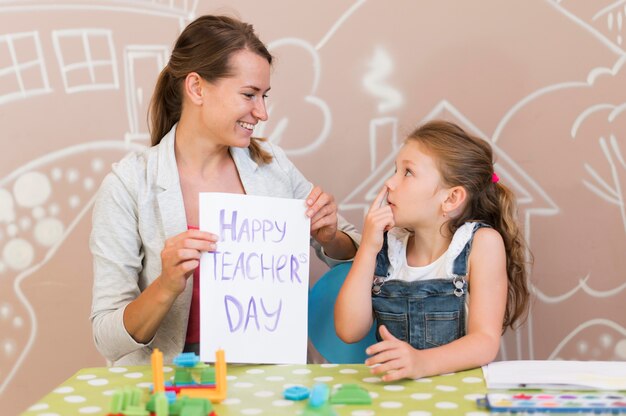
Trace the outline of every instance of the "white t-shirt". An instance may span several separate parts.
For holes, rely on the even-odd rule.
[[[432,279],[451,279],[454,277],[452,272],[454,260],[456,259],[472,236],[474,229],[478,224],[474,222],[467,222],[456,231],[448,248],[439,258],[429,265],[417,267],[407,265],[406,250],[410,233],[404,229],[394,228],[388,232],[388,253],[390,265],[388,270],[389,274],[385,280],[400,280],[409,282],[414,281]]]

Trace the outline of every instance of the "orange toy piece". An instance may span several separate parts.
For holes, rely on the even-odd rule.
[[[155,348],[151,356],[151,360],[153,377],[153,393],[164,393],[164,385],[163,362],[163,356],[162,352]]]

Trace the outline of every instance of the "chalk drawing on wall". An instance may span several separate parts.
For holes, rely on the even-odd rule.
[[[37,334],[37,318],[33,306],[21,289],[22,282],[48,262],[54,255],[78,223],[91,208],[95,197],[95,184],[100,182],[109,169],[103,169],[102,156],[93,156],[113,151],[115,159],[129,152],[144,149],[143,145],[133,144],[129,145],[120,140],[99,142],[91,142],[70,147],[32,161],[11,173],[0,181],[0,226],[6,229],[6,235],[0,241],[0,275],[4,286],[10,286],[19,303],[13,305],[6,297],[8,290],[0,291],[4,296],[0,303],[4,315],[8,322],[1,322],[0,350],[4,355],[0,361],[3,376],[0,386],[0,393],[5,389],[30,351]],[[88,171],[81,171],[70,164],[86,157],[92,157]]]
[[[624,175],[626,164],[624,160],[624,155],[620,147],[618,138],[611,132],[607,138],[603,135],[598,138],[598,144],[609,168],[610,178],[603,177],[590,163],[584,161],[584,168],[589,176],[582,179],[583,184],[594,194],[605,201],[617,206],[620,212],[625,233],[626,233],[626,211],[624,189],[626,185]],[[571,138],[581,140],[578,136],[580,131],[590,119],[605,118],[607,131],[615,131],[618,127],[613,127],[614,123],[626,110],[626,101],[618,104],[600,103],[592,105],[581,111],[572,124],[571,133]],[[624,66],[626,55],[618,60],[611,70],[594,70],[589,79],[589,83],[592,87],[601,76],[617,77]]]
[[[603,21],[602,25],[584,10],[589,3],[573,1],[547,2],[583,31],[599,41],[601,45],[615,54],[615,62],[612,67],[597,67],[590,70],[584,81],[572,81],[556,83],[539,89],[526,96],[513,105],[499,122],[492,137],[493,142],[498,142],[503,136],[503,131],[518,114],[548,97],[569,92],[589,95],[593,92],[604,77],[616,77],[622,67],[625,55],[618,37],[614,35],[608,35]],[[587,175],[580,180],[592,194],[619,207],[624,229],[626,225],[620,186],[617,184],[623,182],[617,171],[624,170],[623,155],[620,151],[619,136],[612,133],[611,124],[620,112],[622,104],[597,103],[589,106],[579,113],[571,125],[570,135],[577,140],[582,140],[580,132],[588,118],[594,117],[594,136],[609,168],[610,174],[602,176],[599,172],[598,165],[592,165],[585,161],[581,162]],[[625,341],[623,327],[618,323],[604,319],[595,319],[578,326],[562,340],[557,348],[551,353],[550,358],[558,358],[563,350],[579,352],[581,359],[598,359],[598,357],[612,357],[622,360]],[[543,304],[559,305],[581,293],[596,298],[605,298],[618,295],[626,289],[626,284],[621,283],[616,286],[600,290],[590,287],[590,272],[572,285],[557,285],[561,293],[549,294],[533,283],[532,294]],[[605,115],[608,131],[597,132],[598,113]],[[619,3],[623,7],[622,1],[612,3],[605,11],[612,9]],[[599,329],[610,326],[612,328],[609,332]],[[598,346],[591,345],[600,339]],[[607,95],[597,91],[598,96]],[[555,204],[556,213],[561,214]],[[531,340],[530,346],[537,344]],[[528,334],[532,336],[532,327]]]
[[[269,51],[274,54],[277,49],[289,47],[294,47],[303,50],[310,59],[313,72],[310,89],[302,99],[307,109],[300,110],[306,112],[314,112],[319,113],[322,121],[319,127],[319,131],[313,132],[313,138],[307,137],[305,146],[290,148],[283,146],[285,153],[289,155],[300,155],[309,154],[313,152],[323,144],[328,138],[332,125],[332,115],[329,107],[325,100],[316,95],[318,90],[321,71],[321,65],[318,51],[311,44],[305,40],[296,38],[283,38],[270,42],[267,46]],[[276,125],[270,134],[265,133],[267,123],[261,121],[255,130],[255,135],[260,136],[267,135],[269,141],[279,145],[289,125],[289,119],[286,115],[277,120]],[[276,112],[276,105],[269,107],[269,113],[272,114]],[[299,136],[310,134],[299,130]],[[292,113],[298,110],[291,108],[287,111]]]
[[[389,53],[383,48],[377,46],[373,55],[368,64],[370,70],[363,78],[363,85],[368,93],[380,99],[377,110],[381,113],[385,113],[390,111],[399,109],[402,105],[404,101],[402,94],[396,89],[388,85],[389,79],[393,73],[394,65],[393,61]]]
[[[584,164],[586,170],[589,174],[592,180],[583,179],[583,183],[589,190],[602,199],[619,207],[624,227],[626,233],[626,209],[624,200],[625,196],[623,190],[626,185],[624,175],[626,168],[626,164],[618,142],[614,135],[610,135],[608,139],[604,137],[599,138],[599,145],[603,153],[610,168],[611,174],[611,178],[606,180],[588,163]]]
[[[4,172],[0,181],[0,375],[0,396],[5,392],[23,366],[41,332],[35,307],[24,291],[23,283],[51,260],[68,239],[78,224],[91,209],[99,183],[108,172],[110,164],[130,152],[144,149],[148,138],[145,114],[156,77],[167,61],[172,36],[158,31],[149,39],[155,43],[137,44],[125,26],[116,26],[119,19],[111,19],[103,26],[83,22],[76,28],[75,12],[81,14],[85,12],[121,14],[149,25],[154,23],[165,29],[164,23],[170,22],[170,31],[179,32],[195,16],[198,0],[163,1],[153,0],[103,0],[69,4],[55,4],[45,1],[31,1],[26,4],[0,4],[0,14],[17,21],[31,22],[31,16],[41,17],[43,13],[58,26],[47,30],[25,30],[0,36],[0,105],[4,105],[3,111],[12,111],[11,103],[28,99],[34,100],[45,94],[56,94],[62,102],[69,95],[92,95],[94,100],[101,91],[123,94],[121,102],[127,104],[122,118],[112,116],[107,125],[120,126],[120,130],[111,136],[114,140],[97,140],[102,134],[97,125],[86,127],[79,144],[66,146],[43,157],[36,156],[11,172]],[[56,135],[62,136],[64,128],[70,130],[75,126],[69,113],[68,120],[58,120]],[[53,79],[58,85],[49,85]]]
[[[119,86],[116,57],[111,30],[99,29],[76,29],[56,30],[52,32],[54,48],[62,77],[65,90],[68,94],[87,91],[112,89],[117,90]]]
[[[608,319],[594,319],[580,324],[559,343],[547,359],[564,359],[559,354],[571,344],[574,344],[579,357],[571,357],[568,359],[593,360],[597,360],[608,355],[613,360],[626,360],[626,329],[622,326]]]
[[[365,92],[375,98],[378,102],[377,109],[379,114],[388,113],[394,110],[400,110],[404,102],[404,97],[399,90],[390,85],[390,79],[393,75],[394,63],[389,53],[383,47],[376,47],[372,57],[368,62],[368,71],[363,75],[362,82]],[[373,172],[378,164],[379,152],[389,157],[389,149],[392,156],[400,145],[398,141],[398,121],[397,117],[389,115],[374,118],[370,120],[369,127],[370,171]],[[368,207],[363,207],[366,213]],[[391,144],[391,150],[387,146]]]
[[[623,6],[624,1],[620,0],[616,1],[608,0],[609,5],[589,15],[588,12],[588,2],[582,1],[567,1],[549,0],[546,2],[566,17],[570,19],[577,25],[592,36],[600,41],[611,50],[616,53],[624,55],[624,51],[621,47],[623,40],[622,34],[624,25],[623,16],[626,10],[620,10]],[[593,4],[600,4],[599,0]],[[606,20],[602,19],[606,16]]]
[[[42,51],[41,40],[38,31],[8,34],[0,36],[0,54],[3,58],[1,62],[6,62],[5,66],[0,66],[0,105],[19,100],[51,92]]]
[[[130,141],[148,141],[150,136],[147,127],[146,119],[148,112],[148,107],[151,94],[154,88],[154,80],[148,80],[142,75],[148,65],[157,73],[163,69],[168,61],[168,57],[169,51],[167,46],[149,45],[127,45],[124,51],[125,91],[128,113],[129,130],[125,135],[125,140]]]
[[[615,1],[598,11],[593,15],[592,20],[600,31],[604,32],[607,37],[615,41],[618,45],[622,45],[624,38],[624,29],[626,21],[626,9],[624,0]]]
[[[599,146],[610,169],[611,177],[608,181],[600,176],[597,170],[588,163],[584,161],[584,168],[589,176],[580,180],[594,194],[602,199],[618,206],[622,219],[623,226],[626,231],[626,212],[624,205],[620,173],[626,166],[616,135],[609,134],[608,139],[602,135],[598,140]],[[493,136],[494,143],[500,138],[503,130],[514,117],[524,108],[530,106],[541,98],[554,93],[570,90],[575,91],[587,91],[593,89],[603,78],[614,78],[618,76],[626,60],[626,56],[622,54],[611,68],[601,67],[593,68],[589,73],[584,81],[565,82],[547,86],[531,93],[518,102],[506,113],[497,126]],[[563,288],[562,292],[550,296],[536,286],[533,286],[533,294],[542,302],[548,304],[556,304],[561,303],[573,297],[581,291],[593,297],[605,297],[617,295],[626,288],[626,283],[617,287],[604,290],[597,290],[590,287],[588,282],[591,275],[587,274],[584,278],[579,279],[575,286]],[[571,137],[580,141],[580,131],[590,117],[606,114],[606,123],[610,126],[626,108],[625,103],[617,104],[600,103],[589,106],[579,113],[571,125],[570,132]],[[583,28],[588,26],[583,23],[579,23]]]
[[[2,0],[3,3],[10,3],[0,5],[0,13],[26,13],[39,11],[56,12],[86,11],[97,12],[109,11],[132,15],[137,14],[139,15],[175,18],[180,22],[193,20],[198,4],[198,0],[90,0],[74,3],[49,3],[44,0],[21,1],[22,5],[15,1]]]
[[[332,37],[341,26],[367,1],[365,0],[358,0],[351,6],[335,21],[331,27],[318,43],[315,48],[316,50],[320,50]]]
[[[387,148],[390,144],[391,148],[391,154],[393,154],[399,149],[400,145],[398,134],[398,119],[395,117],[379,117],[370,120],[369,129],[370,168],[370,172],[373,172],[379,164],[378,158],[380,153],[384,154],[388,156],[389,152],[381,151],[381,148]]]
[[[317,95],[322,68],[319,51],[351,16],[357,10],[364,4],[366,0],[358,0],[351,6],[332,24],[330,28],[318,43],[314,46],[306,40],[292,37],[277,39],[267,44],[268,50],[272,52],[280,48],[295,47],[304,50],[310,58],[313,72],[313,77],[309,92],[303,97],[303,101],[308,105],[313,107],[316,112],[320,113],[322,119],[320,130],[314,138],[307,140],[307,144],[303,146],[292,148],[282,145],[284,152],[290,156],[299,156],[313,153],[318,148],[328,139],[332,126],[332,114],[326,101]],[[267,133],[267,122],[260,122],[255,129],[255,136],[267,137],[271,142],[279,145],[289,126],[289,117],[283,116],[278,119],[272,131]],[[268,114],[274,114],[278,111],[274,104],[268,107]],[[296,113],[298,109],[290,108],[288,113]],[[298,136],[303,135],[302,130],[298,130]]]
[[[515,116],[524,108],[543,97],[561,91],[581,89],[588,89],[594,86],[601,76],[616,76],[624,62],[624,51],[598,28],[598,24],[593,22],[594,18],[590,17],[586,21],[567,8],[570,7],[575,8],[577,2],[556,2],[550,1],[549,3],[583,30],[598,40],[610,50],[616,54],[616,62],[612,68],[598,67],[590,71],[585,81],[562,82],[542,88],[528,95],[511,107],[498,124],[492,138],[495,143],[501,138],[503,130]],[[561,303],[582,291],[593,297],[601,297],[614,296],[625,288],[625,285],[603,291],[591,289],[588,284],[589,274],[572,287],[562,289],[561,293],[550,295],[546,294],[536,286],[532,286],[533,294],[542,302],[548,304],[556,304]],[[615,111],[619,106],[608,104],[598,104],[588,108],[580,114],[573,124],[571,130],[571,137],[576,137],[580,127],[588,116],[597,111]],[[615,191],[604,180],[600,179],[595,171],[586,164],[586,169],[590,176],[596,181],[592,184],[588,179],[583,179],[587,186],[598,192],[605,192],[606,196]],[[608,163],[612,163],[613,158],[604,138],[600,140],[600,145],[604,150]],[[613,153],[615,160],[619,160],[617,153]],[[556,357],[559,352],[555,351],[551,356]],[[563,341],[557,351],[565,346]],[[554,214],[559,212],[555,205],[556,210]]]

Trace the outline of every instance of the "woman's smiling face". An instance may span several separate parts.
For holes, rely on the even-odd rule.
[[[216,144],[239,147],[247,147],[255,125],[260,121],[264,121],[268,118],[265,101],[266,95],[270,88],[270,64],[266,59],[248,50],[241,50],[230,57],[230,66],[232,70],[232,76],[220,79],[212,83],[202,80],[202,100],[203,109],[202,113],[203,125],[208,137]]]

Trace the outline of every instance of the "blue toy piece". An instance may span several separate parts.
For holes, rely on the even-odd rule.
[[[309,397],[310,392],[308,388],[303,386],[292,386],[285,389],[283,394],[286,400],[298,401],[306,399]]]
[[[182,367],[194,367],[200,360],[198,355],[192,352],[182,353],[177,356],[173,359],[173,364]]]
[[[175,402],[177,398],[176,396],[176,392],[174,391],[167,391],[166,390],[165,395],[169,404],[171,404]]]
[[[321,383],[319,383],[314,385],[311,391],[309,399],[309,407],[314,408],[319,408],[327,404],[330,396],[330,391],[328,385]]]
[[[308,324],[309,337],[317,350],[328,362],[342,364],[363,363],[367,357],[365,349],[377,342],[375,335],[375,324],[371,328],[369,333],[359,342],[352,344],[343,343],[336,334],[334,323],[334,302],[352,264],[348,262],[337,265],[325,273],[316,283],[309,293]]]

